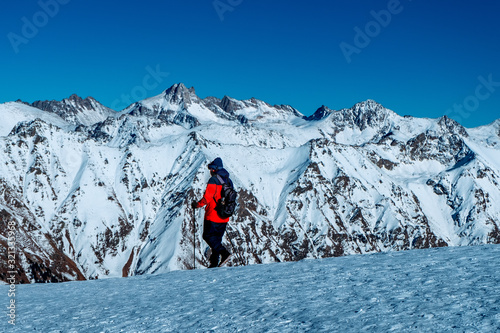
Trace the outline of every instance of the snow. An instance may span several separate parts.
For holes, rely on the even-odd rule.
[[[19,122],[26,121],[32,121],[38,118],[44,121],[65,129],[70,130],[71,126],[61,118],[58,116],[24,104],[16,102],[10,102],[6,103],[0,104],[0,117],[2,120],[0,123],[0,137],[7,136],[10,132]]]
[[[9,325],[6,316],[0,323],[0,331],[23,332],[33,331],[54,332],[281,332],[494,332],[500,330],[500,279],[499,244],[470,247],[440,248],[343,257],[295,262],[207,270],[183,271],[126,278],[50,284],[18,285],[16,292],[16,326]],[[8,304],[7,291],[9,286],[0,285],[0,304]]]
[[[455,245],[460,245],[460,239],[456,234],[451,216],[452,214],[451,209],[443,202],[445,199],[435,196],[431,187],[424,184],[426,183],[412,183],[409,187],[418,197],[420,201],[422,210],[428,218],[429,225],[435,233],[437,235],[441,237],[450,244]]]
[[[473,150],[478,157],[476,157],[482,161],[491,168],[495,170],[496,173],[500,173],[500,146],[496,145],[492,148],[491,146],[487,146],[483,140],[478,142],[474,140],[466,139],[465,141],[469,147]],[[487,141],[489,140],[492,141],[496,139],[492,136],[490,136],[490,139],[484,139]]]
[[[309,147],[305,146],[294,148],[274,149],[271,154],[267,149],[253,146],[235,146],[232,150],[225,146],[221,146],[209,145],[205,152],[208,157],[208,160],[212,160],[216,157],[221,157],[224,162],[224,166],[232,174],[231,178],[235,183],[236,187],[251,188],[254,196],[271,207],[278,207],[280,196],[281,191],[290,179],[291,170],[298,169],[308,159]],[[265,172],[255,172],[255,170],[265,170]],[[239,154],[233,152],[238,148]],[[270,214],[275,214],[272,210]]]
[[[480,144],[482,146],[494,147],[498,149],[500,146],[500,119],[499,119],[490,124],[474,128],[467,129],[468,134],[475,138]]]

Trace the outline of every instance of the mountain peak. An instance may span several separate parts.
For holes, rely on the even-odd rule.
[[[182,83],[177,83],[172,85],[170,88],[166,89],[166,92],[175,91],[184,91],[189,89],[181,82]]]
[[[173,103],[178,104],[182,102],[189,104],[194,100],[198,98],[195,93],[194,87],[188,88],[182,83],[178,83],[171,86],[171,87],[164,91],[164,95],[166,99]]]
[[[82,98],[78,95],[74,93],[73,94],[68,97],[70,98],[63,99],[63,101],[66,100],[79,101],[83,101],[83,98]]]
[[[93,97],[89,96],[85,97],[87,98],[82,98],[82,97],[74,93],[67,98],[63,99],[62,102],[71,101],[77,103],[93,102],[97,102]]]
[[[384,106],[377,102],[371,99],[367,99],[366,101],[359,102],[355,104],[352,108],[352,109],[360,111],[379,111],[383,109],[385,109]]]
[[[449,118],[449,117],[445,115],[438,119],[438,125],[440,125],[444,130],[445,128],[447,132],[454,133],[461,135],[468,138],[468,134],[466,130],[463,126],[453,119]]]
[[[41,110],[54,113],[70,123],[77,125],[84,125],[88,126],[105,119],[109,116],[114,113],[114,111],[106,107],[90,96],[83,99],[75,93],[61,101],[52,100],[36,101],[30,105]]]
[[[241,102],[226,95],[222,98],[222,99],[220,103],[220,107],[225,111],[228,113],[233,114],[237,111],[243,108],[243,106]]]
[[[371,114],[378,113],[382,110],[388,110],[379,103],[373,100],[369,99],[362,102],[357,103],[349,109],[343,109],[344,113],[346,111],[354,113],[358,117],[363,114]],[[331,109],[324,105],[323,105],[315,111],[311,116],[303,117],[306,121],[315,121],[323,119],[327,117],[335,111]]]
[[[304,117],[305,120],[310,121],[319,120],[323,119],[333,112],[334,111],[330,109],[324,105],[323,105],[315,111],[311,116]]]

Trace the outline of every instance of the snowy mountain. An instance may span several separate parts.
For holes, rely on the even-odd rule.
[[[429,249],[273,264],[208,270],[180,271],[163,274],[111,279],[51,284],[16,285],[16,311],[14,320],[7,314],[0,323],[0,330],[6,332],[277,332],[499,332],[500,326],[498,287],[500,283],[499,268],[500,245],[485,245],[481,246]],[[0,285],[0,304],[9,305],[8,291],[10,286]]]
[[[308,118],[290,106],[268,104],[254,98],[242,101],[228,97],[200,99],[192,89],[178,83],[159,95],[137,102],[120,112],[111,111],[92,99],[81,100],[75,96],[61,102],[33,103],[46,111],[21,103],[13,102],[0,105],[0,116],[5,120],[0,127],[0,183],[1,249],[7,244],[6,221],[16,222],[18,248],[17,271],[24,282],[60,281],[137,275],[206,266],[206,243],[201,239],[202,211],[195,211],[195,226],[190,201],[201,198],[209,176],[206,165],[217,156],[221,157],[239,192],[239,208],[228,228],[226,246],[234,253],[230,266],[431,247],[500,243],[500,206],[493,204],[500,201],[500,121],[469,130],[449,118],[429,119],[402,117],[371,100],[359,103],[348,109],[333,110],[324,106]],[[6,262],[0,260],[0,279],[5,280]]]
[[[51,112],[59,116],[71,124],[88,126],[103,121],[107,118],[114,115],[116,112],[111,109],[106,107],[91,97],[83,99],[75,94],[73,94],[68,98],[61,101],[36,101],[30,105],[32,106],[45,111]]]

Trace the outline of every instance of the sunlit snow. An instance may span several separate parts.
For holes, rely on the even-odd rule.
[[[294,263],[280,263],[208,270],[182,271],[136,277],[52,284],[19,285],[16,296],[17,314],[15,326],[8,324],[6,315],[0,323],[0,331],[27,332],[287,332],[497,332],[500,328],[500,245],[486,245],[470,247],[440,248],[302,261]],[[7,294],[8,286],[2,285],[0,289],[0,304],[8,304]]]

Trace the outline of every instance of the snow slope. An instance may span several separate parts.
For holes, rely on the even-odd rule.
[[[58,116],[27,105],[19,102],[9,102],[7,103],[0,104],[0,137],[7,136],[14,127],[19,123],[25,121],[32,121],[38,118],[48,123],[53,124],[62,128],[70,128],[70,125]]]
[[[500,276],[499,245],[416,250],[285,263],[208,270],[182,271],[120,279],[111,279],[53,284],[19,285],[16,296],[17,318],[15,327],[8,325],[6,315],[0,322],[0,331],[9,332],[257,332],[496,332],[500,329]],[[0,305],[8,304],[7,293],[8,286],[2,285],[0,289]]]

